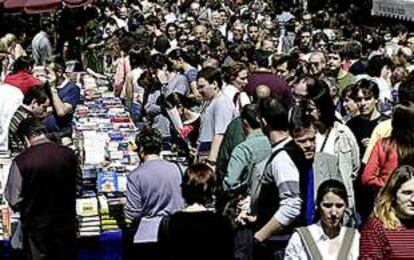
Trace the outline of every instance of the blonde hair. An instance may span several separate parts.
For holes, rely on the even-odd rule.
[[[385,228],[395,230],[400,228],[401,224],[400,220],[397,215],[396,206],[396,196],[398,191],[403,184],[413,178],[414,178],[414,168],[411,166],[405,165],[396,169],[390,176],[384,187],[383,187],[378,196],[375,203],[373,212],[373,216],[378,219],[382,222]]]
[[[16,41],[16,36],[14,34],[8,33],[6,35],[1,38],[1,42],[5,44],[7,49],[8,48],[9,48],[12,43]]]

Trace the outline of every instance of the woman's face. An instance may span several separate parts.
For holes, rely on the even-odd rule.
[[[348,95],[347,94],[342,102],[343,107],[344,107],[347,114],[348,115],[352,116],[358,114],[359,108],[356,102]]]
[[[233,83],[235,87],[236,87],[241,90],[242,89],[247,85],[248,81],[248,71],[246,70],[241,70],[237,75]]]
[[[346,204],[344,200],[340,197],[332,192],[328,192],[330,193],[325,194],[319,206],[320,208],[321,220],[324,225],[329,228],[334,228],[338,227],[341,223],[343,218],[346,207]]]
[[[312,100],[309,100],[307,103],[307,109],[310,116],[312,116],[315,122],[315,123],[320,122],[320,112],[316,105],[315,104]]]
[[[400,217],[404,218],[413,219],[414,217],[414,178],[411,178],[411,179],[401,185],[397,192],[396,197],[397,211],[400,216]]]

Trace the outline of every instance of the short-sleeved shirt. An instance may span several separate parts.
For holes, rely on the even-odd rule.
[[[198,138],[199,143],[212,142],[214,135],[220,134],[224,134],[229,124],[236,114],[236,110],[234,105],[232,101],[228,96],[221,92],[211,101],[211,102],[204,110],[201,115],[201,126],[199,140]]]
[[[197,80],[197,78],[198,72],[196,68],[192,67],[190,67],[190,68],[185,71],[184,72],[184,76],[188,79],[186,80],[190,83]]]
[[[48,132],[57,132],[69,129],[71,125],[73,117],[73,111],[75,111],[75,106],[79,103],[80,99],[80,90],[78,86],[71,82],[66,81],[62,88],[58,88],[58,94],[61,99],[63,103],[69,103],[72,107],[72,111],[67,114],[67,115],[60,117],[55,113],[45,118],[43,122]]]

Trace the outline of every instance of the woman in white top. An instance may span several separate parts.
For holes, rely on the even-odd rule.
[[[346,189],[343,183],[337,180],[331,179],[324,182],[319,186],[317,195],[316,204],[317,209],[315,219],[316,223],[306,227],[300,228],[292,235],[285,252],[285,260],[298,259],[304,260],[308,259],[317,260],[349,260],[358,259],[359,253],[359,239],[360,235],[356,229],[344,227],[342,224],[345,210],[348,205],[348,198]]]
[[[225,69],[225,75],[224,80],[227,84],[222,89],[223,93],[229,97],[233,102],[237,110],[240,111],[242,107],[246,105],[251,103],[249,98],[244,89],[248,82],[248,68],[244,63],[236,62]]]

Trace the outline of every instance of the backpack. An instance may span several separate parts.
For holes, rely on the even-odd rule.
[[[256,166],[252,175],[251,202],[251,210],[250,214],[258,216],[256,223],[259,226],[264,225],[279,208],[279,201],[276,199],[278,194],[278,188],[274,185],[263,185],[268,168],[274,159],[281,151],[285,151],[291,159],[299,172],[299,182],[301,195],[301,199],[306,198],[306,186],[308,179],[308,173],[307,162],[302,150],[292,139],[279,149],[275,150],[266,162],[262,162],[257,165]],[[301,213],[291,226],[302,226],[305,222],[305,209],[302,207]],[[267,195],[272,194],[267,200],[262,197]]]

